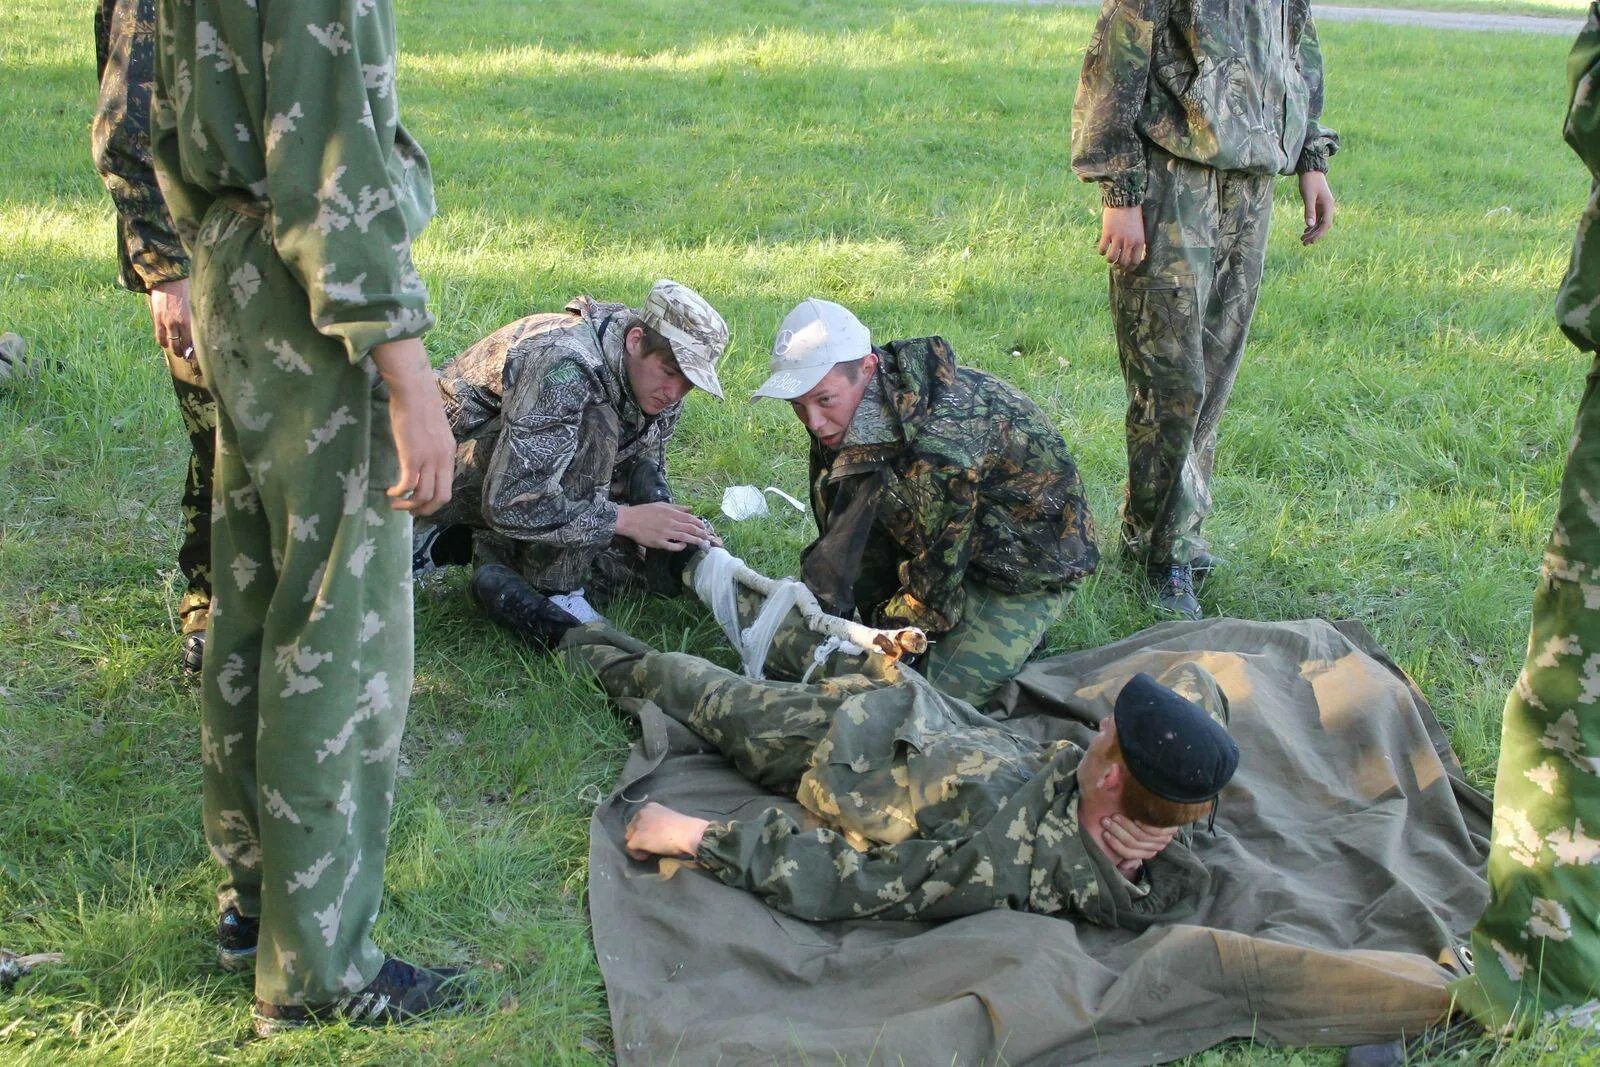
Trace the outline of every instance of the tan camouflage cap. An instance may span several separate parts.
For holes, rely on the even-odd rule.
[[[670,279],[661,279],[653,285],[640,316],[644,323],[669,341],[681,370],[694,385],[721,399],[724,395],[714,367],[725,351],[729,335],[728,327],[720,314],[702,297],[690,288]]]

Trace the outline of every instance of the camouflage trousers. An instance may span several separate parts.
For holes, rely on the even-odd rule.
[[[599,622],[573,629],[562,643],[566,658],[593,671],[603,688],[615,699],[634,698],[649,700],[718,749],[747,780],[773,791],[794,795],[817,747],[830,728],[833,713],[847,697],[900,679],[892,670],[888,676],[866,664],[871,674],[847,673],[806,684],[792,681],[753,680],[690,654],[657,652],[646,644]]]
[[[212,485],[215,460],[216,405],[196,362],[168,353],[166,357],[183,424],[190,443],[189,461],[181,503],[184,532],[178,555],[179,568],[187,583],[179,608],[182,633],[187,634],[205,629],[211,597],[211,523],[210,518]]]
[[[1490,1028],[1586,1006],[1591,1027],[1600,1023],[1600,816],[1600,550],[1600,363],[1591,369],[1560,491],[1557,516],[1536,588],[1527,660],[1506,705],[1494,797],[1494,828],[1488,871],[1492,899],[1472,935],[1477,974],[1459,984],[1460,1002]]]
[[[1110,301],[1121,366],[1129,398],[1126,420],[1129,481],[1122,511],[1124,540],[1133,555],[1151,564],[1191,561],[1207,547],[1199,528],[1211,508],[1210,489],[1218,426],[1238,372],[1261,281],[1271,214],[1272,176],[1218,170],[1177,158],[1146,142],[1148,176],[1143,211],[1147,245],[1146,260],[1131,269],[1111,269]]]
[[[500,436],[502,421],[495,417],[457,443],[451,501],[432,516],[417,523],[416,539],[424,538],[429,527],[467,526],[473,530],[473,564],[504,563],[520,573],[535,589],[547,594],[567,593],[584,587],[592,598],[602,601],[622,591],[641,589],[646,585],[639,546],[620,537],[601,544],[562,544],[557,530],[550,541],[533,542],[512,540],[488,528],[483,506],[484,486],[494,448]],[[626,499],[627,481],[622,472],[612,471],[610,453],[580,449],[569,463],[562,486],[574,499],[591,497],[605,487],[614,501]],[[590,422],[579,428],[578,441],[618,434],[615,415],[602,405],[590,410]]]
[[[970,580],[964,583],[965,607],[958,626],[930,642],[930,647],[917,664],[918,671],[939,691],[982,709],[1014,677],[1042,640],[1051,624],[1062,614],[1074,594],[1072,589],[1034,594],[1005,594]],[[881,674],[886,670],[883,657],[871,653],[851,654],[836,651],[817,659],[826,639],[809,629],[799,611],[793,608],[780,623],[767,658],[765,674],[786,680],[818,679],[856,673]],[[759,595],[740,587],[737,597],[741,626],[749,627],[765,601]],[[692,587],[694,565],[686,569],[685,582]]]
[[[369,936],[380,906],[396,763],[413,676],[409,516],[390,510],[384,491],[399,475],[385,397],[369,362],[353,366],[341,345],[314,330],[306,298],[259,224],[217,205],[206,216],[195,246],[192,296],[198,356],[218,402],[218,448],[212,517],[215,594],[203,673],[201,747],[205,838],[225,873],[217,902],[261,921],[255,983],[257,998],[279,1005],[326,1003],[374,978],[384,958]]]

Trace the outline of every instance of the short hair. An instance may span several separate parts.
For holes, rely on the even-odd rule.
[[[1198,802],[1188,803],[1169,800],[1156,795],[1135,777],[1127,765],[1118,737],[1113,733],[1105,758],[1121,767],[1123,784],[1120,799],[1121,810],[1127,817],[1154,827],[1162,828],[1186,826],[1207,817],[1213,808],[1214,798]]]
[[[643,336],[643,348],[642,355],[648,355],[663,352],[675,358],[670,342],[661,334],[649,326],[641,317],[635,316],[624,331],[624,336],[635,328],[641,329]]]
[[[866,356],[863,356],[854,360],[839,362],[833,367],[843,373],[847,381],[853,385],[859,380]]]

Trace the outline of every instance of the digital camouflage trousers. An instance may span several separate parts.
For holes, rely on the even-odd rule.
[[[1526,662],[1504,710],[1500,756],[1494,793],[1494,829],[1488,866],[1491,900],[1472,935],[1476,975],[1459,984],[1460,1003],[1486,1025],[1497,1028],[1512,1020],[1585,1011],[1590,1026],[1600,1028],[1600,824],[1600,528],[1600,366],[1598,361],[1589,375],[1561,488],[1555,526],[1547,547],[1535,596]]]
[[[199,361],[217,399],[219,433],[212,524],[215,594],[203,674],[201,742],[204,830],[212,853],[225,870],[218,904],[261,919],[255,996],[279,1005],[327,1003],[370,982],[384,959],[370,935],[380,906],[396,765],[412,681],[412,597],[409,573],[410,517],[390,509],[385,490],[399,475],[385,398],[370,362],[351,364],[342,345],[314,330],[305,294],[275,252],[260,224],[217,205],[207,215],[196,241],[192,293]]]

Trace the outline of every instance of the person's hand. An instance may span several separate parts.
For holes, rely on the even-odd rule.
[[[1130,207],[1117,207],[1107,206],[1103,208],[1102,231],[1097,250],[1111,266],[1130,269],[1143,261],[1147,252],[1142,207],[1137,205]]]
[[[638,811],[628,823],[625,833],[625,848],[632,859],[643,860],[651,856],[694,857],[697,853],[705,830],[711,825],[709,821],[686,815],[654,802],[648,802]]]
[[[1100,820],[1100,840],[1106,853],[1123,876],[1132,880],[1144,862],[1153,858],[1169,845],[1178,833],[1178,828],[1155,828],[1118,813]]]
[[[1335,201],[1325,173],[1317,171],[1308,171],[1300,174],[1298,178],[1299,191],[1303,201],[1305,229],[1300,238],[1303,245],[1308,246],[1314,243],[1324,235],[1332,224],[1336,209]]]
[[[391,428],[400,463],[399,479],[387,491],[392,508],[428,516],[444,505],[451,498],[455,445],[435,378],[420,340],[415,338],[376,345],[371,354],[388,388]]]
[[[703,521],[686,508],[669,502],[656,502],[647,504],[619,506],[616,527],[616,533],[646,548],[680,551],[688,547],[720,547],[722,542]]]
[[[191,358],[192,338],[188,278],[158,283],[150,288],[148,295],[155,339],[161,348],[179,357]]]

